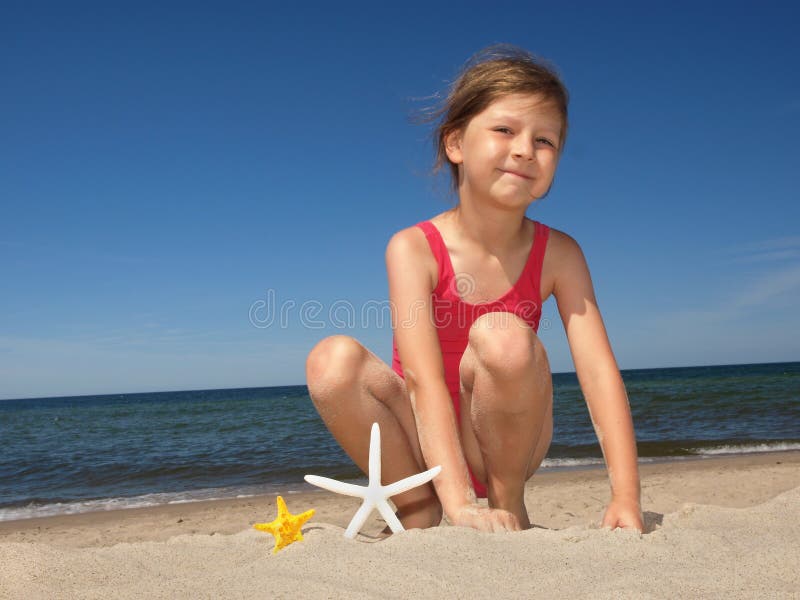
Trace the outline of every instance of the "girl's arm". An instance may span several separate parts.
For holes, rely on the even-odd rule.
[[[580,247],[571,237],[559,232],[552,238],[555,243],[555,276],[553,293],[556,298],[560,315],[565,328],[576,371],[607,466],[613,496],[603,519],[603,526],[636,528],[641,531],[643,526],[640,504],[640,486],[635,435],[626,391],[612,351],[596,300],[588,267]]]
[[[432,481],[445,513],[451,523],[489,530],[519,529],[516,518],[506,511],[486,509],[477,505],[461,444],[452,401],[445,382],[443,361],[433,317],[431,295],[435,286],[431,274],[436,272],[436,262],[429,249],[424,233],[416,226],[399,232],[392,237],[386,249],[386,260],[393,329],[416,422],[419,440],[424,459],[428,466],[442,465],[442,473]]]

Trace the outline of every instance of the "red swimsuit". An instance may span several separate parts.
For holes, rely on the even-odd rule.
[[[434,321],[436,325],[443,359],[445,381],[453,402],[457,423],[460,418],[459,390],[460,386],[459,367],[461,358],[467,346],[470,327],[477,318],[490,312],[512,312],[527,322],[533,330],[537,332],[541,313],[541,299],[540,284],[542,267],[549,231],[548,227],[534,220],[534,240],[523,272],[512,288],[502,296],[492,302],[473,304],[461,300],[458,290],[458,286],[468,290],[471,284],[468,277],[458,281],[454,273],[448,252],[440,233],[429,220],[415,225],[423,230],[438,265],[438,283],[432,295]],[[403,373],[396,342],[393,338],[393,370],[403,377]],[[486,486],[478,481],[470,469],[470,474],[477,497],[486,497]]]

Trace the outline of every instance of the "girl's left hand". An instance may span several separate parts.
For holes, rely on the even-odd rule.
[[[612,498],[607,508],[602,521],[602,527],[613,529],[618,527],[623,528],[631,528],[641,533],[643,530],[643,519],[639,501],[628,499]]]

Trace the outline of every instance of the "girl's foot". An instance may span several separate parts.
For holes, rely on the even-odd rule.
[[[423,529],[438,526],[442,519],[442,508],[437,498],[433,497],[428,499],[404,505],[396,514],[405,529],[411,529],[418,528]],[[387,526],[380,534],[386,536],[392,534],[391,529]]]
[[[524,491],[521,493],[503,493],[503,491],[490,487],[489,492],[489,507],[503,509],[513,514],[517,519],[522,530],[532,528],[524,501]]]

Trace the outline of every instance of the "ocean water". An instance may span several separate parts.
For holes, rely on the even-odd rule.
[[[304,473],[356,481],[363,477],[326,430],[313,407],[305,386],[279,387],[67,397],[0,401],[0,520],[139,506],[312,489],[303,482]],[[641,461],[678,460],[693,457],[800,449],[800,363],[788,363],[636,370],[622,371],[631,404]],[[554,379],[554,439],[543,469],[602,464],[602,456],[575,374],[555,374]]]

